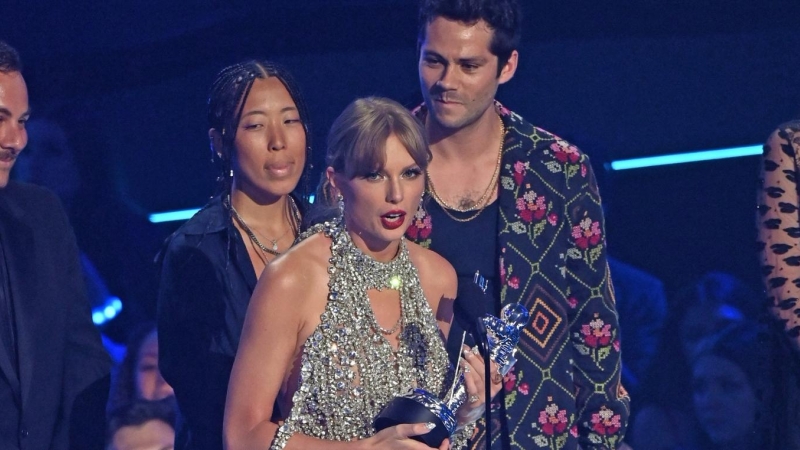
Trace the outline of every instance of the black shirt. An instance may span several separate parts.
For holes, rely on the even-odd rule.
[[[469,331],[478,317],[486,313],[498,314],[499,307],[495,299],[494,290],[497,285],[496,242],[499,209],[498,202],[494,201],[472,220],[463,222],[456,221],[446,213],[460,219],[473,217],[476,212],[461,213],[449,209],[445,212],[439,204],[430,198],[425,206],[433,223],[430,249],[441,255],[452,264],[456,272],[458,281],[458,298],[454,305],[455,320],[451,326],[447,346],[451,361],[456,362],[459,354],[462,334],[464,330]],[[488,288],[485,295],[474,288],[474,278],[477,270],[488,281]],[[469,335],[466,341],[468,345],[475,345]],[[443,235],[449,238],[436,238]]]

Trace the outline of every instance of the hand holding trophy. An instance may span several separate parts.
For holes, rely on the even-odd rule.
[[[468,396],[463,368],[459,367],[454,372],[453,382],[450,389],[442,399],[424,389],[414,388],[390,401],[374,420],[376,432],[397,424],[412,423],[432,423],[436,426],[428,433],[413,438],[437,449],[445,438],[451,438],[457,430],[458,424],[456,412],[464,403]],[[516,361],[515,354],[521,331],[528,322],[529,314],[525,307],[515,303],[503,307],[499,318],[488,314],[479,319],[479,332],[485,332],[489,359],[497,364],[497,372],[491,376],[498,379],[497,383],[510,371]]]
[[[500,318],[490,315],[486,315],[480,319],[484,326],[488,343],[489,359],[497,364],[499,374],[502,378],[508,373],[517,361],[515,357],[516,346],[520,338],[520,333],[529,320],[529,314],[526,308],[518,303],[512,303],[502,308]]]

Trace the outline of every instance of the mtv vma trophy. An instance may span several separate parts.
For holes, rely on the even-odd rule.
[[[437,449],[445,438],[451,438],[457,430],[456,412],[468,397],[464,380],[463,369],[459,367],[454,373],[452,386],[443,399],[423,389],[414,388],[390,401],[374,420],[376,431],[400,424],[409,423],[432,423],[436,426],[428,433],[413,438]],[[497,364],[499,376],[504,376],[509,372],[516,362],[515,354],[521,331],[529,321],[529,314],[526,308],[518,303],[503,306],[499,318],[488,314],[478,319],[478,334],[483,334],[481,341],[489,345],[483,353],[485,358],[488,353],[489,359]],[[486,284],[483,278],[476,272],[475,281],[485,294]]]

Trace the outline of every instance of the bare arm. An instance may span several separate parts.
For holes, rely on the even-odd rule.
[[[434,252],[420,247],[415,244],[409,244],[414,249],[412,255],[413,262],[417,266],[423,291],[435,316],[439,328],[444,341],[448,339],[450,328],[453,318],[453,305],[457,292],[457,277],[454,269],[451,264],[442,257]]]
[[[309,284],[298,271],[292,271],[291,262],[281,258],[266,268],[254,291],[248,309],[238,350],[230,378],[224,418],[224,437],[225,447],[230,450],[268,448],[278,426],[270,421],[273,411],[273,405],[277,397],[284,377],[289,371],[298,346],[299,334],[303,324],[303,305],[309,293]]]
[[[268,266],[259,281],[251,299],[229,385],[224,422],[224,441],[226,450],[253,449],[268,449],[279,426],[270,421],[274,404],[284,380],[307,337],[315,328],[324,307],[324,301],[327,288],[324,270],[305,259],[297,252],[277,259]],[[388,428],[368,439],[349,442],[326,441],[299,434],[292,435],[284,448],[288,450],[313,448],[322,450],[367,449],[403,449],[422,450],[428,447],[407,437],[428,432],[424,424],[411,424]]]

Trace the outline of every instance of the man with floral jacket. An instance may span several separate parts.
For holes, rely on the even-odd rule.
[[[469,331],[475,317],[487,311],[496,313],[501,305],[520,303],[530,311],[531,320],[522,333],[515,368],[501,380],[504,389],[492,404],[491,440],[493,449],[616,449],[621,443],[628,419],[629,400],[620,383],[620,341],[612,287],[607,265],[603,216],[599,195],[588,157],[571,144],[531,124],[493,100],[498,87],[512,78],[517,67],[520,17],[517,0],[425,0],[420,9],[419,74],[425,103],[413,111],[427,129],[433,158],[428,170],[428,192],[408,231],[409,238],[445,256],[454,266],[459,276],[459,297],[455,305],[456,319],[450,335],[450,353],[457,352],[463,330]],[[477,296],[467,288],[476,269],[489,280],[488,296]],[[470,443],[471,449],[485,449],[486,427],[480,422]]]

